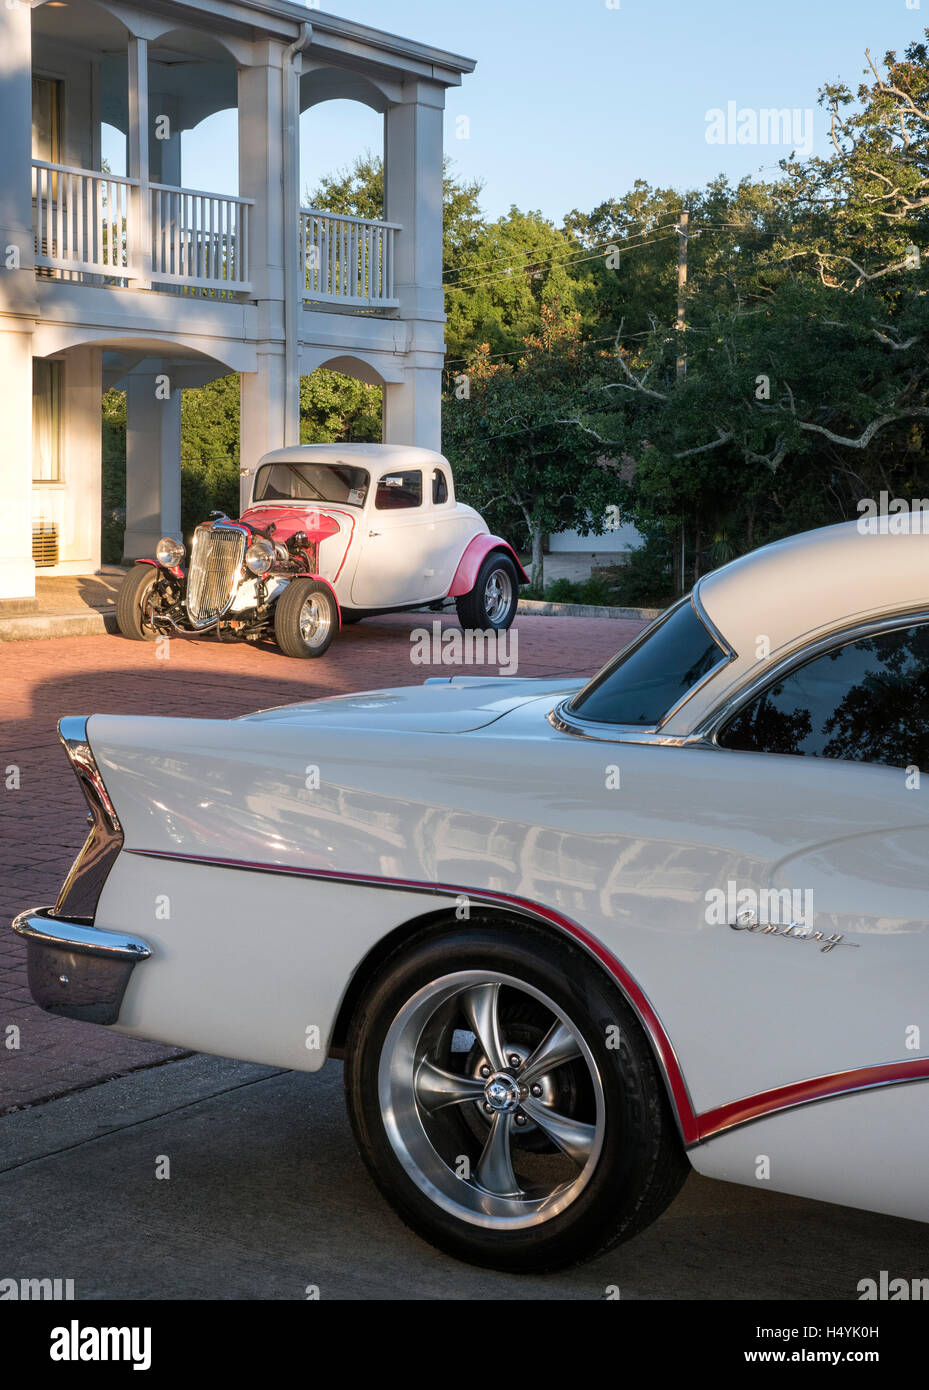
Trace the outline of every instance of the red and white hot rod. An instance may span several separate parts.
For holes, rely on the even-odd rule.
[[[124,636],[144,641],[161,635],[207,633],[253,641],[272,636],[285,654],[296,657],[320,657],[342,625],[376,614],[454,602],[463,628],[501,630],[510,627],[517,608],[519,586],[529,579],[510,544],[493,534],[476,510],[456,500],[450,464],[442,455],[422,448],[376,444],[326,444],[289,447],[264,455],[255,471],[251,502],[237,520],[218,513],[195,529],[187,569],[185,545],[171,535],[160,540],[154,557],[137,561],[121,586],[117,604],[117,622]]]

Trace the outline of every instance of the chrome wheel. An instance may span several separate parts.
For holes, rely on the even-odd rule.
[[[509,613],[513,596],[513,585],[510,573],[505,568],[494,568],[488,575],[484,588],[483,603],[486,621],[492,625],[502,622]]]
[[[309,596],[302,605],[299,616],[299,627],[301,638],[308,648],[315,649],[328,641],[332,622],[331,607],[320,594],[314,593]]]
[[[390,1145],[412,1181],[434,1203],[463,1221],[486,1228],[512,1230],[542,1224],[571,1206],[595,1171],[604,1142],[606,1106],[601,1076],[592,1053],[578,1028],[546,994],[511,976],[485,970],[467,970],[435,979],[408,1000],[389,1027],[380,1055],[378,1081],[380,1112]]]

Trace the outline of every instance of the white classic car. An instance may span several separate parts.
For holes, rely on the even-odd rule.
[[[665,1209],[691,1167],[712,1177],[923,1220],[929,1219],[929,859],[927,855],[929,744],[929,539],[921,534],[861,535],[853,522],[772,544],[709,575],[589,681],[464,678],[288,706],[233,720],[95,716],[62,719],[61,736],[86,791],[94,828],[54,907],[25,913],[13,925],[28,942],[30,989],[43,1008],[130,1035],[309,1072],[344,1055],[347,1100],[357,1141],[374,1180],[412,1228],[456,1256],[510,1270],[549,1269],[590,1256],[642,1230]]]
[[[195,529],[187,572],[184,545],[171,535],[160,540],[154,557],[137,561],[119,588],[116,615],[123,636],[150,641],[161,635],[202,635],[213,631],[220,639],[256,642],[271,636],[285,654],[295,657],[321,657],[341,627],[371,615],[454,603],[464,629],[495,631],[510,627],[517,609],[519,586],[530,581],[511,545],[494,535],[476,510],[456,500],[451,468],[444,456],[423,448],[378,444],[326,444],[289,447],[264,455],[255,470],[250,504],[235,521],[218,512]]]

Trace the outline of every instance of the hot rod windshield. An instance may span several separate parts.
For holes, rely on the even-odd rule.
[[[273,462],[262,466],[258,469],[253,497],[254,502],[273,500],[300,500],[335,503],[361,507],[364,503],[370,480],[368,470],[344,463],[316,462],[307,460],[296,462]]]

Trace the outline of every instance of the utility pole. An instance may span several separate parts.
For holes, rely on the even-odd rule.
[[[676,330],[680,333],[685,332],[685,299],[688,271],[688,252],[689,236],[688,232],[689,212],[685,210],[680,213],[677,229],[679,237],[679,252],[677,276],[677,311]],[[686,356],[681,347],[677,362],[677,378],[683,378],[686,374]]]
[[[688,210],[682,210],[676,228],[679,238],[679,251],[677,277],[677,310],[676,329],[679,334],[683,334],[686,328],[685,315],[685,298],[688,272],[689,214]],[[682,515],[680,531],[680,549],[673,562],[674,576],[677,592],[683,593],[685,581],[685,530],[684,519]],[[676,375],[678,380],[682,380],[686,375],[686,356],[681,342],[676,363]]]

